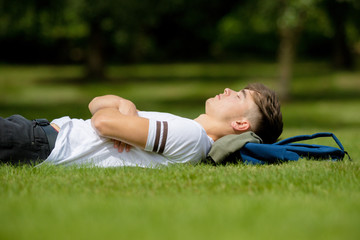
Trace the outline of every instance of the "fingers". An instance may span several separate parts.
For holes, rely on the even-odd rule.
[[[114,141],[114,148],[117,148],[119,153],[121,153],[125,150],[127,152],[129,152],[131,148],[131,145],[129,145],[120,141],[116,140],[112,140]]]
[[[116,140],[113,140],[114,144],[114,148],[119,148],[119,146],[120,142]]]
[[[126,152],[129,152],[131,148],[131,145],[126,144],[125,149]]]

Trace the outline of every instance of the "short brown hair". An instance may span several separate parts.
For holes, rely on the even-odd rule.
[[[257,94],[252,94],[255,103],[258,107],[260,111],[260,117],[259,121],[252,130],[254,132],[262,139],[264,143],[272,143],[276,142],[279,138],[283,130],[283,126],[282,115],[280,108],[280,103],[276,93],[260,83],[251,83],[244,88],[259,93]]]

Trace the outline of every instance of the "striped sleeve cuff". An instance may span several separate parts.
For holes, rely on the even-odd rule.
[[[166,146],[167,139],[168,135],[168,122],[166,121],[151,121],[149,128],[149,133],[147,142],[145,150],[155,152],[161,154],[163,153]]]

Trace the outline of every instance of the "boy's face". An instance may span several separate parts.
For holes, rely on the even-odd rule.
[[[237,120],[241,120],[247,117],[247,115],[257,108],[257,106],[253,99],[252,94],[257,94],[252,91],[247,89],[243,89],[237,92],[231,89],[226,88],[222,94],[217,95],[213,98],[209,98],[206,102],[206,114],[217,119],[222,120],[231,120],[229,121]]]

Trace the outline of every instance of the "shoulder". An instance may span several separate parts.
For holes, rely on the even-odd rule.
[[[155,120],[171,120],[180,119],[184,119],[184,118],[173,114],[161,112],[143,111],[138,111],[138,115],[141,117],[142,117]]]
[[[168,152],[174,155],[172,156],[176,161],[197,163],[204,159],[209,151],[213,143],[202,126],[193,120],[188,119],[180,120],[180,119],[169,123],[170,128],[172,130],[169,136]]]
[[[197,162],[204,158],[211,147],[212,143],[202,126],[192,119],[184,118],[169,114],[160,114],[158,118],[150,118],[149,124],[149,132],[146,150],[156,152],[162,154],[168,158],[176,161],[177,162]]]

